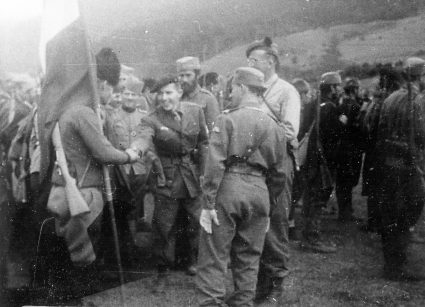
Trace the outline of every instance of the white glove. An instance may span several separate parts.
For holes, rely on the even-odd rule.
[[[347,116],[345,115],[340,115],[339,120],[339,121],[345,125],[347,124],[348,120]]]
[[[137,152],[130,148],[126,149],[125,152],[129,155],[130,159],[130,163],[132,163],[138,160],[139,158],[139,156]]]
[[[219,223],[216,210],[204,209],[202,209],[200,219],[200,224],[203,229],[209,234],[213,233],[212,232],[212,222],[216,223],[214,224],[218,226],[219,226]]]

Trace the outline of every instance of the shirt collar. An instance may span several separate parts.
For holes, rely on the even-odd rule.
[[[276,73],[274,74],[266,81],[265,82],[265,86],[267,89],[271,87],[275,81],[279,78],[277,74]]]

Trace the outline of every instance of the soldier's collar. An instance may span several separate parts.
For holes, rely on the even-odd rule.
[[[279,79],[278,75],[276,73],[272,75],[268,80],[264,82],[264,86],[267,88],[270,88],[277,80],[278,79]]]
[[[193,91],[189,93],[188,93],[185,95],[184,96],[190,99],[194,97],[200,90],[201,88],[199,84],[197,84],[197,85]]]

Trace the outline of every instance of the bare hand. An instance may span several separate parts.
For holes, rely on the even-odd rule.
[[[126,149],[125,152],[129,155],[130,159],[131,164],[132,163],[138,160],[139,158],[139,157],[138,153],[134,150],[130,148]]]
[[[345,125],[346,125],[348,121],[348,117],[345,115],[340,115],[339,120],[341,122]]]

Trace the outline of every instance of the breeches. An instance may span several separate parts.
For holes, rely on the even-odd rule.
[[[199,249],[197,285],[199,306],[219,306],[224,303],[225,291],[225,279],[229,262],[231,263],[235,291],[226,302],[228,306],[252,306],[255,293],[259,262],[264,243],[269,213],[269,194],[263,178],[247,175],[226,173],[217,195],[216,209],[220,225],[213,225],[212,234],[207,234],[202,228]]]

